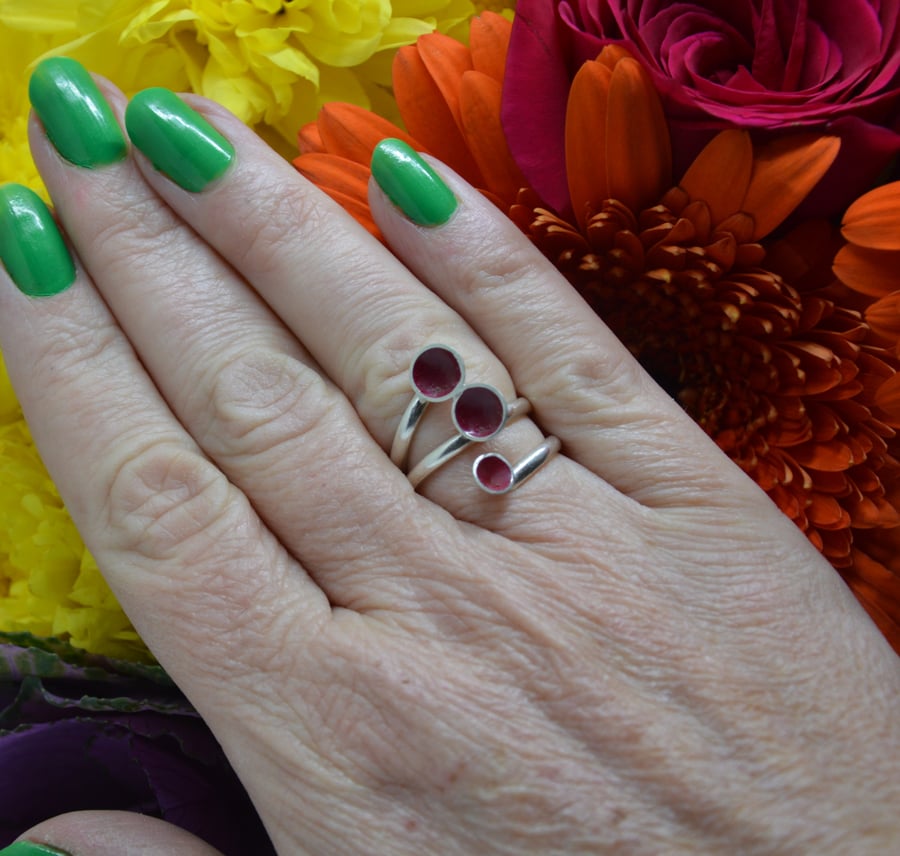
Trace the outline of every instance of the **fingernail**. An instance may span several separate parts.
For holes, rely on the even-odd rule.
[[[234,158],[234,147],[202,117],[171,91],[161,88],[151,88],[138,93],[127,106],[125,119],[126,129],[133,143],[151,162],[155,167],[184,189],[193,192],[201,191],[225,172]]]
[[[74,282],[76,271],[71,255],[48,208],[38,195],[24,186],[13,184],[0,185],[0,259],[14,282],[23,293],[31,297],[51,296],[62,292]]]
[[[63,158],[78,166],[94,168],[121,160],[127,155],[127,143],[113,112],[91,76],[81,64],[69,58],[55,57],[41,61],[32,75],[29,84],[29,95],[32,106],[40,119],[52,144]]]
[[[412,221],[421,226],[436,226],[445,223],[457,209],[457,200],[448,187],[431,167],[408,144],[396,139],[385,139],[376,146],[371,160],[371,171],[377,183],[395,205]]]
[[[69,856],[65,852],[45,845],[26,841],[16,841],[4,849],[0,850],[0,856]]]

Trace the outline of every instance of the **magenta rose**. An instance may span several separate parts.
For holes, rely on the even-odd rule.
[[[898,110],[900,88],[900,0],[632,0],[518,0],[504,88],[503,119],[514,157],[543,199],[561,211],[568,199],[563,168],[565,103],[571,79],[583,62],[595,58],[604,44],[620,43],[645,64],[661,96],[670,125],[677,176],[718,129],[735,126],[755,130],[757,137],[805,128],[841,137],[841,154],[811,200],[819,212],[835,212],[866,189],[900,149]]]

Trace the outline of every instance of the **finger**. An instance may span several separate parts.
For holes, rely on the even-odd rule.
[[[373,180],[371,187],[371,208],[377,223],[399,257],[442,298],[468,320],[509,369],[519,389],[532,400],[539,425],[562,439],[566,453],[635,499],[649,505],[689,502],[736,480],[737,471],[687,415],[642,369],[633,357],[555,269],[516,227],[447,167],[433,163],[461,203],[450,222],[440,228],[421,227],[404,214]],[[392,180],[388,169],[384,181]]]
[[[6,269],[0,272],[0,341],[9,374],[39,449],[80,532],[141,636],[183,686],[217,682],[217,668],[227,671],[242,663],[254,671],[256,653],[234,629],[256,622],[267,625],[274,610],[290,603],[299,619],[294,632],[305,638],[331,616],[330,606],[322,592],[263,525],[245,496],[209,461],[172,414],[86,274],[75,266],[46,207],[34,193],[13,184],[0,188],[0,252]],[[35,297],[34,281],[45,296]]]
[[[395,567],[394,547],[401,535],[409,537],[412,496],[405,481],[378,450],[341,393],[322,376],[293,335],[224,260],[207,245],[149,188],[132,160],[123,156],[91,169],[75,165],[53,148],[42,126],[31,125],[32,149],[62,220],[103,297],[170,407],[200,446],[251,500],[270,530],[317,575],[334,601],[346,605],[356,601],[349,584],[360,542],[366,545],[367,566]],[[50,94],[86,87],[83,97],[124,110],[124,96],[106,83],[107,100],[91,89],[90,77],[71,61],[49,60],[37,70]],[[51,135],[59,119],[44,97],[35,99]],[[392,510],[384,519],[371,513],[373,488],[380,496],[376,508]],[[298,485],[330,482],[331,490],[309,491]],[[355,518],[355,539],[346,538],[347,517]],[[49,63],[66,63],[54,76],[47,67]],[[229,215],[242,222],[240,211]]]
[[[138,162],[152,187],[252,285],[346,395],[381,448],[387,451],[411,393],[408,377],[412,357],[425,345],[440,341],[463,355],[468,377],[496,387],[508,402],[515,398],[515,388],[502,364],[463,320],[417,280],[350,217],[305,180],[227,112],[198,98],[187,99],[211,121],[237,151],[228,173],[199,193],[188,191],[166,176],[166,170],[177,178],[180,161],[158,145],[163,110],[152,100],[161,96],[152,94],[134,99],[125,117],[134,140],[161,170],[139,157]],[[490,498],[481,494],[469,469],[476,454],[467,448],[457,465],[444,467],[422,485],[422,491],[459,517],[485,524],[484,510]],[[515,462],[542,441],[543,435],[526,419],[504,431],[496,442]],[[411,460],[419,459],[455,432],[445,407],[443,415],[428,419],[414,437]],[[556,489],[561,498],[571,493],[573,475],[562,461],[546,468],[559,470]]]
[[[20,836],[18,843],[3,851],[11,856],[173,856],[221,856],[221,852],[194,835],[172,824],[159,819],[132,812],[96,810],[66,813],[44,821]]]

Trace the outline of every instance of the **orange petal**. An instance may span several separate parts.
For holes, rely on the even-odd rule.
[[[519,190],[527,186],[527,182],[510,154],[500,119],[501,84],[487,75],[477,71],[468,71],[463,76],[460,101],[462,124],[469,148],[487,184],[486,188],[506,203],[507,208],[515,202]]]
[[[349,213],[365,228],[377,238],[382,239],[380,231],[374,223],[368,203],[368,189],[369,169],[363,165],[327,154],[311,153],[299,156],[293,162],[298,171],[311,181]]]
[[[860,293],[876,297],[881,297],[891,293],[900,288],[900,250],[879,250],[863,248],[850,244],[841,249],[836,256],[833,267],[834,272],[846,285]]]
[[[471,54],[465,45],[440,33],[433,33],[419,37],[416,47],[425,67],[438,88],[455,119],[459,122],[459,88],[462,75],[473,67]]]
[[[497,13],[486,11],[471,21],[469,33],[471,57],[474,69],[487,75],[502,84],[504,78],[506,59],[512,26],[511,22]]]
[[[757,150],[749,187],[742,208],[755,220],[754,240],[759,240],[773,230],[802,202],[832,164],[839,150],[840,142],[837,137],[812,137],[808,135],[794,135],[773,142]]]
[[[741,211],[750,181],[753,165],[753,149],[748,132],[734,129],[720,132],[702,150],[679,182],[679,186],[687,192],[692,200],[704,200],[709,207],[713,224],[718,224],[730,216]]]
[[[803,467],[831,472],[844,470],[854,463],[852,453],[849,446],[837,440],[824,443],[811,443],[790,449],[795,461]]]
[[[667,125],[660,100],[647,73],[635,59],[625,58],[618,62],[612,72],[608,93],[606,150],[604,154],[610,196],[623,202],[636,213],[656,203],[664,191],[671,187],[671,148]]]
[[[608,88],[613,72],[599,62],[586,62],[577,72],[571,84],[567,103],[565,137],[566,165],[571,203],[580,226],[584,229],[588,210],[596,210],[610,194],[605,160],[607,124],[606,120]]]
[[[368,205],[368,184],[370,173],[368,166],[326,153],[311,153],[299,156],[293,162],[298,171],[320,188],[330,194],[334,192]]]
[[[298,134],[298,147],[300,154],[324,151],[324,145],[316,122],[309,122],[301,128]]]
[[[857,200],[848,208],[843,220],[842,232],[848,240],[861,246],[884,250],[900,250],[900,182],[894,182],[874,189]]]
[[[333,102],[326,105],[321,109],[318,120],[319,133],[326,150],[331,154],[366,165],[370,162],[373,150],[380,141],[388,137],[395,137],[401,139],[416,149],[421,151],[423,147],[391,122],[359,106],[340,102]]]
[[[598,56],[596,61],[601,63],[611,71],[622,59],[633,59],[633,55],[623,46],[615,44],[611,44],[604,47]]]
[[[875,394],[875,403],[884,415],[884,420],[893,427],[900,427],[900,374],[895,374],[879,386]]]
[[[393,79],[396,100],[409,134],[425,146],[427,150],[452,167],[468,181],[477,187],[483,187],[485,182],[467,146],[454,112],[459,110],[458,95],[453,96],[453,108],[447,101],[441,88],[431,75],[419,51],[413,46],[407,46],[400,49],[395,56],[393,66]],[[431,65],[439,64],[436,52],[432,52]],[[444,74],[442,78],[445,85],[448,81],[448,75]]]
[[[900,342],[900,290],[878,300],[865,311],[865,319],[877,333],[894,343]]]

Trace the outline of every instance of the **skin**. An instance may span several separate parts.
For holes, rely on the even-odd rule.
[[[27,299],[0,273],[0,344],[39,448],[81,532],[135,626],[217,734],[282,854],[509,854],[886,853],[900,842],[899,662],[835,573],[803,536],[652,381],[542,256],[489,203],[439,163],[434,165],[461,202],[443,227],[418,228],[371,185],[371,206],[396,259],[221,107],[188,98],[238,150],[234,167],[210,189],[190,195],[159,174],[137,153],[104,169],[83,170],[60,159],[34,121],[31,147],[79,263],[77,284],[55,298]],[[492,446],[515,461],[549,433],[560,437],[564,452],[517,492],[497,499],[476,490],[463,455],[413,490],[386,453],[409,394],[406,372],[414,352],[429,342],[447,343],[464,356],[469,377],[530,398],[534,414],[505,429]],[[81,856],[167,852],[209,854],[208,845],[136,818],[93,813],[55,818],[24,835]],[[435,407],[415,437],[413,461],[448,436],[447,412]],[[102,84],[120,120],[125,97]]]

